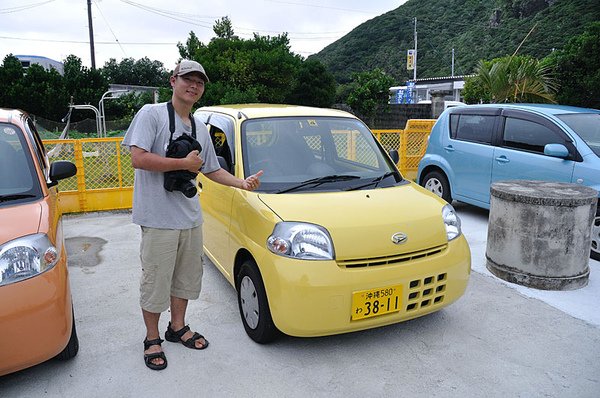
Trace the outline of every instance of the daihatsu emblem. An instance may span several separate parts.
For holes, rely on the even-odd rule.
[[[401,244],[406,242],[408,238],[406,234],[400,232],[396,232],[398,233],[393,234],[391,238],[392,242],[395,244]]]

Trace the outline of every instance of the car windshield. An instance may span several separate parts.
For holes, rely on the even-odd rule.
[[[0,123],[0,206],[11,204],[18,201],[30,200],[39,196],[41,193],[38,180],[32,165],[32,160],[24,137],[21,130],[10,124]]]
[[[248,120],[242,126],[242,147],[245,175],[251,175],[263,169],[260,191],[278,193],[316,191],[338,191],[354,187],[369,189],[393,186],[402,180],[399,173],[377,143],[369,129],[359,120],[348,118],[326,117],[279,117]],[[378,184],[365,184],[391,172],[394,178],[381,179]]]
[[[596,113],[577,113],[573,114],[556,115],[565,123],[581,137],[596,155],[600,157],[600,114]]]

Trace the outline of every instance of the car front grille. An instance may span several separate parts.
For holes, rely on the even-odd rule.
[[[347,268],[357,268],[374,266],[391,265],[407,262],[435,255],[440,253],[447,249],[447,244],[446,244],[424,250],[390,256],[345,260],[337,261],[337,263],[340,267]]]
[[[407,312],[415,311],[419,309],[429,307],[443,303],[445,295],[447,279],[447,273],[441,273],[443,274],[434,275],[419,279],[414,280],[409,283],[408,290],[408,295],[406,307]]]

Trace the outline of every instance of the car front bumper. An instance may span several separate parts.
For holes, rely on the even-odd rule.
[[[66,346],[70,338],[72,325],[72,304],[66,264],[63,260],[54,266],[51,270],[26,280],[0,287],[0,318],[2,325],[2,330],[0,334],[0,351],[2,358],[0,362],[0,376],[33,366],[52,358],[61,352]]]
[[[448,244],[441,253],[402,263],[358,268],[342,268],[334,261],[303,261],[277,256],[269,252],[257,260],[264,281],[272,317],[278,329],[288,335],[303,337],[329,335],[367,329],[409,320],[434,312],[452,303],[462,296],[466,288],[470,274],[471,261],[469,247],[463,235]],[[386,287],[395,285],[402,285],[400,311],[364,319],[351,320],[352,298],[353,292]]]

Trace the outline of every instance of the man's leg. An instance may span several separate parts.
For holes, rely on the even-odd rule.
[[[158,327],[159,320],[161,313],[153,313],[142,309],[143,318],[147,330],[146,335],[147,340],[152,340],[160,338]],[[160,345],[153,345],[148,348],[149,349],[144,351],[145,354],[149,354],[161,352],[162,349]],[[156,358],[150,361],[156,365],[162,365],[165,361],[161,358]]]
[[[193,300],[198,298],[200,293],[203,270],[202,257],[202,251],[197,248],[202,248],[202,227],[199,226],[194,228],[181,231],[179,241],[177,260],[173,276],[170,300],[171,316],[171,329],[176,332],[186,326],[185,317],[188,301]],[[195,346],[198,348],[206,347],[209,343],[203,338],[195,340]],[[190,330],[185,333],[181,338],[182,341],[186,341],[194,336],[194,331]]]
[[[142,266],[142,277],[140,283],[140,304],[142,308],[142,314],[146,329],[146,339],[149,341],[161,338],[158,328],[159,320],[162,312],[169,308],[171,277],[175,263],[176,249],[177,233],[169,230],[164,230],[145,227],[141,227],[142,235],[140,246],[140,259]],[[162,352],[161,346],[157,344],[149,347],[143,353],[150,354]],[[150,361],[157,366],[166,363],[162,358],[155,358]]]
[[[182,329],[185,325],[185,315],[188,303],[188,300],[172,296],[171,295],[171,329],[174,331],[178,331]],[[185,341],[189,339],[194,335],[193,331],[189,330],[181,337],[181,341]],[[206,345],[206,340],[202,338],[195,341],[195,345],[197,348],[201,348]]]

